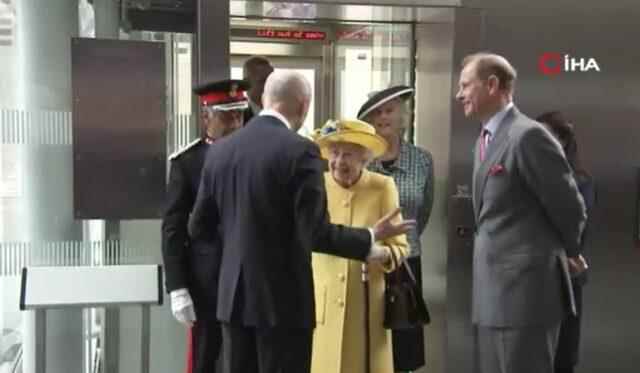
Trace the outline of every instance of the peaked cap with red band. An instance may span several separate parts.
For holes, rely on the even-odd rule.
[[[248,81],[240,80],[229,79],[205,84],[192,89],[194,93],[199,96],[201,106],[205,106],[210,107],[214,110],[226,111],[231,110],[245,110],[249,105],[244,93],[249,87]]]

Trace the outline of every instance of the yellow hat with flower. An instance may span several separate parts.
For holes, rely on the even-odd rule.
[[[387,141],[377,134],[373,126],[363,121],[355,119],[347,119],[343,120],[328,120],[321,129],[316,130],[312,136],[320,148],[323,157],[328,158],[328,147],[333,143],[345,142],[359,145],[369,150],[373,153],[373,157],[376,158],[382,155],[386,152],[388,145]]]

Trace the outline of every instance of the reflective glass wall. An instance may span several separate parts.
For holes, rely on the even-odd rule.
[[[122,30],[116,1],[104,0],[60,0],[44,3],[38,0],[2,0],[0,7],[0,372],[32,372],[35,347],[33,313],[19,311],[20,275],[22,267],[33,265],[71,266],[94,266],[161,263],[160,220],[78,220],[73,217],[73,161],[72,138],[71,37],[78,37],[149,41],[163,44],[166,52],[167,155],[179,149],[198,136],[192,113],[193,105],[191,65],[192,57],[192,36],[185,34]],[[264,44],[263,55],[273,58],[275,67],[298,69],[310,76],[318,96],[329,101],[315,107],[306,126],[307,133],[329,117],[353,117],[370,92],[396,84],[411,84],[413,32],[410,24],[353,24],[333,22],[313,22],[314,26],[327,30],[320,60],[302,59],[297,56],[269,55],[269,41],[253,38],[253,42]],[[49,312],[47,318],[47,372],[52,373],[117,371],[138,372],[140,364],[140,311],[136,306],[117,309],[69,309]],[[186,332],[170,315],[169,304],[151,309],[151,372],[182,372],[185,362]],[[232,77],[240,77],[242,62],[249,56],[245,53],[232,56]],[[283,27],[300,28],[310,23],[288,22]],[[231,25],[242,23],[244,19],[234,18]],[[263,26],[270,26],[274,21],[264,20]]]
[[[359,108],[372,92],[396,85],[412,85],[414,78],[414,32],[412,24],[384,24],[313,21],[295,22],[271,19],[264,19],[258,22],[236,17],[231,19],[231,78],[242,79],[242,63],[251,55],[246,51],[253,50],[258,54],[269,58],[276,69],[293,70],[300,72],[310,81],[314,94],[313,100],[330,99],[330,103],[312,103],[308,117],[300,133],[305,136],[329,118],[354,118]],[[172,132],[175,138],[173,145],[185,144],[194,133],[187,132],[192,102],[191,85],[191,34],[173,34],[174,45],[173,54],[173,71],[175,124]],[[263,30],[280,30],[282,35],[289,31],[312,31],[322,34],[323,41],[297,40],[259,36]],[[264,14],[274,13],[270,7]]]
[[[413,36],[413,30],[410,24],[345,24],[336,29],[336,63],[335,67],[336,105],[336,114],[341,117],[355,117],[360,106],[364,103],[371,93],[396,85],[412,85],[413,78],[411,74],[414,65]]]
[[[164,43],[167,51],[167,88],[172,92],[174,46],[180,35],[135,31],[125,32],[120,26],[118,2],[111,1],[62,0],[44,3],[38,0],[0,1],[0,331],[0,372],[32,372],[35,346],[33,313],[19,311],[20,273],[24,266],[42,265],[61,266],[93,266],[161,263],[160,242],[160,222],[156,220],[140,221],[78,220],[73,217],[73,181],[71,59],[71,37],[143,40]],[[140,365],[140,308],[126,307],[121,309],[66,309],[47,312],[47,372],[93,372],[107,371],[137,372]],[[179,372],[184,368],[185,330],[175,322],[166,304],[151,311],[151,372]],[[180,141],[189,137],[189,123],[184,123],[186,134],[176,130],[170,135]],[[182,118],[171,110],[167,123],[173,129]],[[169,108],[180,108],[169,93],[166,101]],[[170,143],[168,152],[178,146]]]

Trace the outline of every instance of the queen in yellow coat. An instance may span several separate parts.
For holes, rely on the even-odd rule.
[[[390,331],[383,328],[384,306],[384,273],[393,270],[392,260],[365,264],[361,262],[327,255],[314,253],[312,260],[315,288],[317,325],[314,334],[311,373],[393,373],[392,339]],[[374,225],[379,219],[399,206],[398,192],[392,178],[365,170],[370,159],[384,153],[387,145],[384,139],[376,135],[373,127],[364,122],[354,121],[329,121],[315,136],[324,157],[329,160],[329,171],[325,175],[329,214],[332,223],[358,227],[369,227]],[[406,237],[401,235],[376,244],[384,247],[401,259],[408,253]],[[368,308],[365,304],[365,286],[362,280],[362,274],[365,268],[368,274]],[[368,338],[365,323],[367,310],[369,319]],[[369,349],[367,357],[366,343],[369,339]]]

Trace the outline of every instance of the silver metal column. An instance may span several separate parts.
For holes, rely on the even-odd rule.
[[[70,125],[63,115],[37,115],[31,126],[32,131],[22,139],[20,158],[24,189],[20,198],[19,209],[25,214],[23,235],[20,240],[32,243],[40,243],[82,240],[82,226],[73,219],[72,152],[67,129]],[[26,112],[41,113],[45,111],[69,113],[71,108],[70,53],[71,37],[78,34],[78,0],[60,0],[53,2],[44,2],[37,0],[16,1],[17,10],[16,45],[19,51],[18,108]],[[46,330],[47,350],[44,358],[48,373],[83,372],[82,312],[78,310],[46,312]],[[35,319],[25,316],[24,355],[25,373],[32,373],[37,355],[37,341],[33,340]],[[55,250],[54,257],[64,262],[73,259],[77,252],[73,250]],[[43,255],[44,251],[34,251],[32,246],[31,258],[36,262],[51,262],[51,256]]]
[[[229,1],[209,0],[197,0],[196,31],[193,36],[192,75],[194,87],[203,83],[226,79],[230,78],[230,21],[229,12],[230,6]],[[192,107],[193,123],[195,127],[195,134],[200,132],[200,119],[198,102],[194,99]]]
[[[115,0],[94,0],[93,4],[95,16],[95,32],[96,38],[100,38],[119,39],[119,1]]]
[[[53,111],[58,112],[71,112],[70,52],[70,38],[78,33],[78,6],[75,0],[62,0],[45,4],[36,0],[26,0],[18,3],[18,44],[21,70],[19,86],[19,109],[31,112]],[[73,200],[71,146],[50,146],[51,140],[61,130],[61,126],[56,126],[55,119],[44,115],[37,118],[38,123],[33,123],[30,136],[25,139],[28,144],[25,154],[23,207],[26,212],[27,236],[24,240],[33,241],[52,241],[75,240],[81,238],[82,232],[81,225],[73,219]]]
[[[463,114],[458,103],[454,101],[451,107],[451,119],[450,152],[448,218],[449,231],[447,267],[447,331],[446,366],[448,372],[474,372],[476,368],[474,349],[475,327],[471,322],[471,297],[474,224],[471,196],[471,179],[473,164],[471,149],[477,136],[478,127],[470,124]],[[485,42],[483,33],[484,29],[482,12],[474,9],[456,9],[453,51],[453,64],[454,68],[453,79],[451,83],[452,91],[456,92],[459,76],[459,66],[462,58],[468,54],[482,50]]]
[[[103,316],[101,324],[102,328],[100,337],[101,341],[101,355],[104,373],[117,373],[119,368],[120,321],[120,309],[115,308],[106,308],[102,311]],[[116,0],[94,0],[93,3],[95,18],[95,34],[96,38],[107,39],[119,39],[119,2]],[[108,242],[118,242],[120,238],[120,221],[104,221],[104,236],[102,240],[103,247],[107,247]],[[119,264],[119,260],[120,253],[119,246],[116,246],[116,253],[111,253],[105,250],[103,254],[102,262],[110,265],[115,264]],[[112,264],[113,258],[109,257],[109,254],[115,254],[117,262]]]

